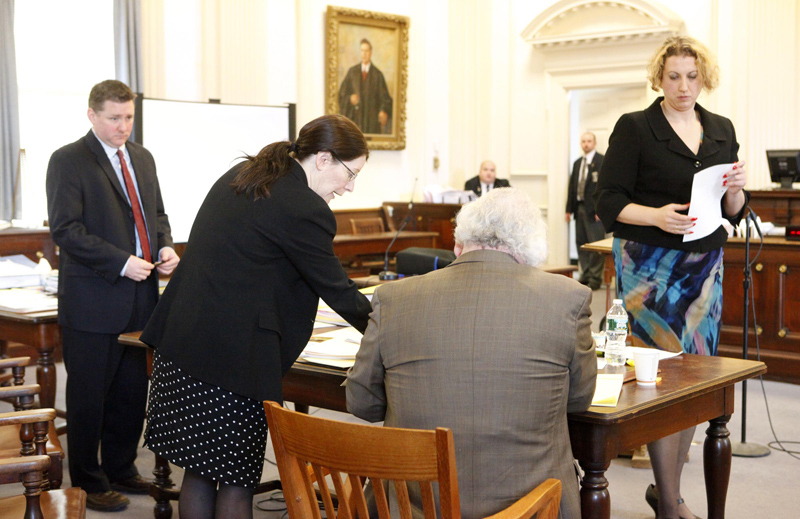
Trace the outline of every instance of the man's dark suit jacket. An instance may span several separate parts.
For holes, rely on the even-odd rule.
[[[349,69],[347,74],[340,87],[338,95],[340,114],[344,115],[354,121],[364,133],[376,134],[385,133],[390,133],[393,104],[383,73],[372,63],[366,76],[366,80],[362,82],[361,63]],[[388,119],[386,131],[382,132],[378,117],[380,111],[387,112]],[[358,94],[360,98],[359,104],[354,106],[350,102],[351,94]]]
[[[593,159],[587,166],[587,171],[584,195],[584,208],[588,217],[594,219],[595,215],[595,211],[593,195],[597,184],[598,176],[604,157],[602,154],[595,152]],[[577,192],[579,182],[580,170],[583,159],[583,156],[574,162],[569,184],[566,213],[577,214],[578,205]]]
[[[475,176],[465,182],[464,190],[471,190],[476,193],[479,198],[481,196],[482,188],[479,176]],[[510,187],[510,182],[506,179],[496,178],[494,184],[493,188]]]
[[[61,249],[59,280],[59,324],[87,332],[113,334],[122,332],[129,323],[133,310],[136,282],[119,274],[130,256],[136,254],[135,225],[132,210],[112,165],[101,144],[91,130],[84,137],[57,150],[49,161],[46,184],[50,230],[54,241]],[[155,162],[150,152],[136,143],[128,142],[126,145],[138,184],[141,204],[144,212],[153,256],[147,261],[154,261],[160,249],[173,244],[156,174]],[[152,273],[145,281],[155,294],[158,289],[158,276]]]
[[[371,305],[348,278],[333,250],[336,221],[331,209],[320,196],[309,188],[305,171],[293,159],[291,170],[272,185],[269,197],[256,200],[244,194],[236,194],[231,185],[241,166],[237,165],[219,179],[211,189],[197,214],[185,252],[141,337],[142,341],[156,348],[189,375],[207,383],[256,400],[282,400],[281,379],[309,341],[320,297],[361,332],[365,330]]]

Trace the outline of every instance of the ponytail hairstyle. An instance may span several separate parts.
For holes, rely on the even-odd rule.
[[[332,152],[343,161],[350,161],[362,156],[369,157],[369,151],[366,139],[357,126],[349,119],[340,115],[324,115],[307,123],[300,131],[296,142],[281,141],[267,145],[255,156],[245,155],[246,161],[231,185],[235,188],[237,194],[243,193],[256,199],[269,197],[271,186],[280,178],[286,175],[290,170],[293,159],[301,162],[309,156],[324,151]]]

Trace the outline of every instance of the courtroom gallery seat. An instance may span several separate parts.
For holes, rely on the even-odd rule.
[[[35,396],[39,394],[41,388],[36,384],[24,385],[24,370],[30,360],[29,356],[16,358],[0,359],[0,369],[10,369],[13,376],[14,386],[0,387],[0,399],[9,401],[13,403],[14,411],[23,411],[33,408]],[[32,454],[34,451],[32,425],[17,424],[13,426],[0,427],[0,460]],[[64,450],[60,442],[53,420],[49,420],[45,448],[50,461],[47,477],[51,489],[60,488],[63,478],[63,468]],[[5,476],[0,474],[0,485],[18,481],[12,474]]]
[[[0,518],[16,518],[35,519],[44,518],[77,519],[85,517],[86,494],[82,489],[75,487],[64,490],[46,490],[47,482],[45,474],[50,466],[51,458],[43,453],[49,424],[55,419],[55,409],[34,409],[0,414],[0,429],[32,431],[31,437],[35,452],[28,455],[0,459],[0,478],[14,482],[23,482],[24,494],[0,499]],[[26,439],[18,438],[18,455],[20,445],[26,442]]]
[[[380,519],[389,519],[389,510],[383,480],[393,482],[402,516],[411,518],[407,481],[419,482],[425,519],[435,519],[437,515],[432,483],[438,483],[441,519],[461,519],[453,435],[450,429],[438,428],[434,431],[393,428],[349,423],[315,417],[285,409],[275,402],[265,401],[264,405],[285,499],[290,519],[320,519],[317,492],[321,495],[327,518],[369,519],[364,484],[367,478],[371,480]],[[561,482],[556,479],[548,479],[508,508],[490,517],[494,519],[554,519],[558,516],[561,496]],[[327,484],[314,488],[314,481],[322,481],[327,477],[331,478],[338,501],[338,511],[334,509],[333,498]]]

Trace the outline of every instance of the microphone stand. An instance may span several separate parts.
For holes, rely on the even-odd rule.
[[[752,209],[748,208],[745,219],[746,220],[745,237],[745,260],[743,286],[744,292],[743,351],[743,359],[748,360],[749,316],[751,274],[750,253],[750,240],[751,234],[750,230],[751,214]],[[733,442],[731,448],[732,455],[742,457],[763,457],[770,454],[770,449],[765,446],[759,444],[746,442],[746,418],[747,396],[747,380],[742,380],[742,415],[741,442]]]
[[[398,274],[389,270],[389,259],[388,255],[391,248],[405,227],[412,218],[414,207],[413,197],[415,193],[418,177],[414,181],[411,198],[408,205],[408,212],[390,243],[385,252],[384,265],[384,270],[379,273],[379,280],[395,280],[399,278]]]
[[[385,255],[384,270],[379,273],[379,280],[395,280],[399,278],[398,274],[389,270],[389,257],[388,255],[391,248],[402,231],[410,220],[411,210],[409,211],[386,250]],[[412,203],[408,205],[413,205],[413,201]]]

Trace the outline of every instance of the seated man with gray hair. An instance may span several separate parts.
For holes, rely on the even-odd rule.
[[[567,426],[567,412],[581,412],[589,408],[595,387],[596,359],[590,328],[591,290],[566,276],[546,273],[538,269],[547,256],[545,225],[537,208],[525,193],[512,188],[499,188],[464,206],[456,217],[456,260],[445,269],[381,286],[372,297],[373,312],[346,386],[348,411],[361,418],[394,427],[430,429],[440,426],[453,429],[463,519],[471,519],[495,514],[522,497],[548,477],[562,480],[561,518],[580,518],[580,497]],[[414,488],[410,488],[413,502],[422,503]]]

